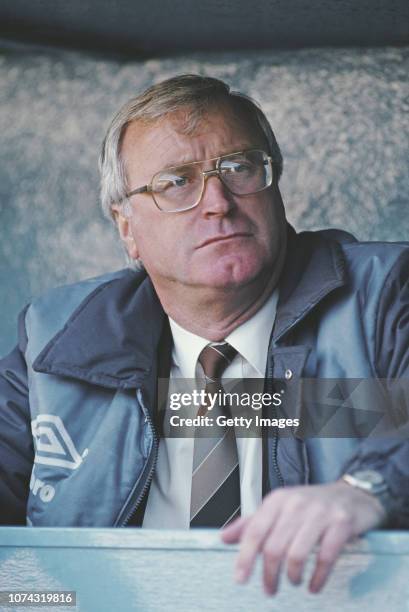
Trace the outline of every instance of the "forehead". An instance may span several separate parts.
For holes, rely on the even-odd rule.
[[[182,109],[155,122],[144,123],[140,121],[134,121],[127,128],[123,138],[121,152],[128,176],[136,171],[138,175],[144,174],[145,180],[150,180],[149,172],[155,172],[169,166],[201,160],[248,148],[259,147],[266,148],[267,143],[261,128],[249,114],[225,104],[211,109],[200,117],[190,114],[188,109]]]

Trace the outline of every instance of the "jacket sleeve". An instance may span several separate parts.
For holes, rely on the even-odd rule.
[[[388,400],[388,409],[393,416],[397,434],[395,438],[382,439],[370,438],[362,442],[358,450],[344,467],[343,472],[371,469],[381,472],[392,494],[397,500],[396,511],[389,524],[398,527],[409,528],[409,247],[400,256],[392,268],[382,290],[377,311],[375,345],[375,365],[378,377],[385,380]]]
[[[23,352],[27,341],[24,326],[24,312],[20,315],[19,324],[19,343],[13,351],[0,361],[0,525],[24,525],[26,521],[26,507],[29,489],[29,484],[34,455],[32,437],[30,427],[30,414],[28,398],[27,377],[26,365]]]

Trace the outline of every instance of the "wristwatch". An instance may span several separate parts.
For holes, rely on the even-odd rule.
[[[348,484],[365,492],[376,497],[380,502],[386,513],[386,517],[383,524],[387,522],[396,507],[396,500],[389,490],[388,486],[380,472],[368,469],[345,474],[342,476],[342,480]]]

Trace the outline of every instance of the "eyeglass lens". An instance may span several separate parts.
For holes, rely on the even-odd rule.
[[[196,162],[182,166],[170,168],[156,174],[152,181],[152,193],[159,208],[163,210],[172,211],[193,207],[198,201],[202,193],[205,178],[202,169],[201,164]],[[219,177],[230,192],[236,195],[248,195],[263,190],[271,184],[272,178],[271,165],[267,156],[264,151],[253,150],[220,158],[217,168]]]

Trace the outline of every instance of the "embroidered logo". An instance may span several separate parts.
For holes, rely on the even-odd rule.
[[[81,464],[89,449],[85,450],[82,457],[78,452],[60,417],[56,415],[48,414],[40,414],[32,422],[32,431],[35,443],[36,451],[34,462],[38,464],[43,464],[68,468],[74,470],[78,468]]]

